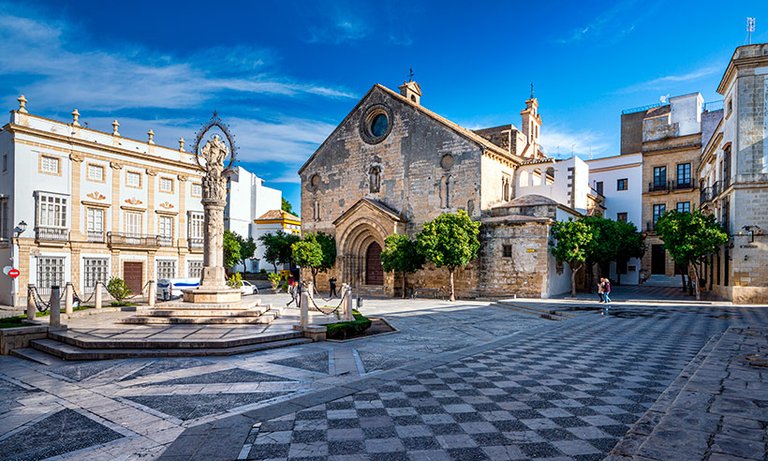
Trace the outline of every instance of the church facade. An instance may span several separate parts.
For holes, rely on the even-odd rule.
[[[377,84],[368,92],[322,144],[299,171],[302,185],[302,220],[304,232],[324,232],[336,237],[337,259],[335,268],[317,278],[321,290],[332,275],[341,283],[351,283],[358,292],[375,295],[397,295],[402,285],[400,274],[383,273],[380,256],[387,235],[401,233],[414,237],[426,222],[443,213],[463,209],[474,219],[482,222],[480,256],[465,269],[457,272],[456,282],[457,296],[482,297],[513,295],[544,297],[568,291],[570,271],[556,262],[549,251],[551,225],[558,220],[582,215],[574,206],[573,191],[562,194],[572,200],[555,200],[542,192],[558,184],[574,183],[575,165],[567,168],[544,156],[538,144],[541,123],[537,101],[532,95],[522,113],[522,131],[511,125],[474,131],[461,127],[420,105],[421,89],[415,81],[403,83],[399,93]],[[445,295],[448,284],[448,271],[428,265],[423,270],[408,276],[407,285],[418,294]],[[526,194],[527,188],[536,193]]]

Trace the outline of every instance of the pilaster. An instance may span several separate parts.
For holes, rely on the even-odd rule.
[[[80,196],[81,175],[83,156],[73,153],[69,156],[71,163],[71,223],[70,240],[77,241],[83,241],[83,237],[81,217],[81,210],[82,208]]]

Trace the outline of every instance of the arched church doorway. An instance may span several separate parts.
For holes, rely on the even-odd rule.
[[[366,251],[365,278],[365,283],[368,285],[383,285],[384,279],[383,274],[383,270],[381,262],[381,257],[382,247],[376,242],[372,242],[368,247]]]

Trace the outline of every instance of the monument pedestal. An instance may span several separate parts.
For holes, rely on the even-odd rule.
[[[189,303],[210,303],[214,304],[233,303],[241,302],[242,297],[241,290],[228,288],[210,288],[201,286],[197,288],[188,290],[183,290],[183,301]]]

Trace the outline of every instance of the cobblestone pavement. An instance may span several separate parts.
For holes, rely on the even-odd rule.
[[[736,356],[764,347],[753,338],[736,344],[735,333],[768,326],[768,309],[703,305],[634,306],[615,304],[607,318],[596,314],[597,303],[559,300],[554,306],[573,318],[555,323],[507,308],[480,303],[451,304],[421,300],[366,301],[365,312],[382,315],[399,329],[398,333],[340,343],[328,342],[225,358],[129,360],[39,365],[9,357],[0,357],[0,459],[156,459],[176,460],[291,459],[384,459],[494,459],[602,459],[616,447],[612,456],[665,459],[653,446],[664,446],[664,421],[677,428],[674,418],[687,408],[682,399],[677,413],[671,412],[684,387],[698,385],[687,377],[701,376],[711,398],[688,410],[717,412],[723,447],[734,436],[764,444],[768,410],[761,405],[766,373],[735,376],[758,385],[733,380],[734,389],[717,388],[705,373],[746,372]],[[739,415],[727,414],[730,395],[741,385],[746,387]],[[732,428],[751,424],[752,431],[745,435]],[[719,460],[710,443],[705,454]]]
[[[419,361],[433,354],[487,342],[505,335],[548,323],[543,320],[507,309],[488,307],[488,303],[463,303],[452,305],[438,301],[407,300],[366,301],[365,312],[383,315],[401,332],[343,343],[328,342],[222,358],[160,359],[140,359],[76,362],[53,361],[52,365],[46,366],[7,356],[0,357],[0,460],[31,460],[59,456],[63,459],[154,459],[185,430],[255,408],[277,404],[293,397],[315,391],[323,392],[374,373]],[[107,313],[81,319],[89,325],[97,325],[102,315],[105,322],[114,315]],[[286,302],[283,296],[265,297],[265,302]]]

